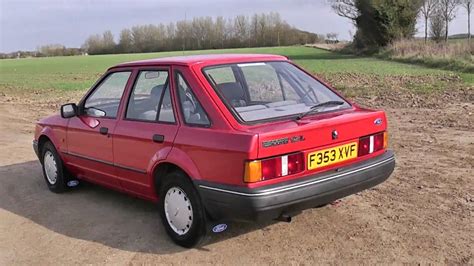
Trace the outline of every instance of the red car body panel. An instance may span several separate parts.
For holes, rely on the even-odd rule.
[[[255,125],[239,123],[222,101],[204,76],[202,69],[207,66],[232,63],[270,61],[288,61],[287,57],[270,55],[209,55],[146,60],[122,64],[109,69],[104,77],[113,71],[132,71],[120,103],[117,119],[101,118],[92,118],[84,115],[67,119],[55,115],[38,122],[34,139],[41,144],[43,138],[47,138],[55,145],[69,171],[80,179],[84,179],[149,200],[157,201],[158,197],[155,186],[155,174],[157,167],[164,163],[175,165],[195,180],[249,188],[257,188],[291,181],[313,174],[339,168],[376,157],[385,152],[384,150],[314,171],[305,170],[300,173],[250,184],[243,182],[245,161],[299,152],[304,152],[305,156],[310,152],[358,140],[360,137],[387,130],[385,112],[363,109],[353,104],[351,108],[341,111],[308,116],[299,121],[289,119],[264,123]],[[183,119],[174,82],[170,84],[172,102],[176,123],[143,122],[125,119],[125,109],[139,70],[168,69],[173,82],[175,71],[179,71],[185,78],[209,117],[211,127],[197,127],[186,125]],[[261,144],[265,141],[286,137],[290,138],[295,136],[302,136],[304,141],[264,148]],[[154,134],[164,135],[164,143],[158,143],[151,141]],[[331,138],[331,132],[336,129],[341,133],[336,140]],[[108,135],[98,134],[102,127],[108,128]],[[382,119],[382,124],[374,125],[374,119]]]

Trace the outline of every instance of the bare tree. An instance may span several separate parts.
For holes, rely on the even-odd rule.
[[[445,39],[446,43],[448,41],[449,33],[449,23],[455,18],[456,14],[456,10],[459,4],[459,0],[439,0],[440,7],[442,18],[444,19],[445,25]]]
[[[113,53],[116,46],[116,44],[114,40],[114,37],[111,31],[109,29],[102,34],[102,53],[107,53],[105,54]]]
[[[258,41],[259,32],[258,29],[259,31],[258,23],[259,25],[259,16],[258,14],[254,14],[251,19],[251,37],[254,41],[255,42],[254,46],[258,46],[259,39]]]
[[[423,4],[420,9],[420,13],[422,14],[425,24],[425,43],[427,42],[428,34],[428,21],[431,16],[435,10],[437,6],[439,1],[437,0],[424,0],[423,3]]]
[[[258,22],[258,29],[260,42],[259,45],[261,45],[265,46],[267,42],[266,38],[267,24],[267,17],[263,12],[262,14],[257,17],[259,17]]]
[[[176,30],[175,35],[178,40],[176,41],[180,43],[182,47],[180,47],[184,50],[188,49],[187,42],[189,31],[190,26],[186,20],[181,20],[176,23]]]
[[[430,35],[433,40],[437,42],[441,42],[444,39],[445,35],[445,21],[442,14],[442,10],[438,8],[433,11],[433,12],[430,18]]]
[[[224,17],[220,16],[218,16],[214,24],[214,28],[215,38],[214,42],[219,45],[220,48],[224,48],[224,43],[227,38],[225,30],[225,21]],[[218,47],[214,47],[212,48],[216,48]]]
[[[268,25],[268,31],[269,39],[270,37],[269,43],[276,43],[279,47],[280,45],[280,36],[279,36],[281,29],[282,20],[280,14],[275,12],[271,12],[271,13],[267,15]]]
[[[461,0],[461,5],[466,9],[468,17],[468,41],[470,44],[471,40],[471,36],[470,21],[470,16],[472,11],[473,1],[474,0]]]
[[[120,33],[119,42],[118,44],[121,51],[121,52],[126,53],[132,52],[133,44],[132,32],[128,29],[123,29]]]
[[[331,0],[331,6],[337,15],[344,17],[349,19],[355,24],[357,18],[360,14],[358,8],[357,10],[356,1],[358,0]]]

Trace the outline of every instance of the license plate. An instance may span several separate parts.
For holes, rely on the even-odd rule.
[[[326,166],[348,160],[357,157],[358,149],[358,142],[353,142],[347,144],[326,149],[313,152],[308,154],[307,160],[308,170],[310,170]]]

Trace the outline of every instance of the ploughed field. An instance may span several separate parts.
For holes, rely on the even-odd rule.
[[[9,60],[0,61],[0,264],[52,264],[89,263],[93,264],[164,263],[223,263],[230,264],[253,263],[320,263],[336,261],[343,263],[392,262],[474,263],[474,235],[474,90],[470,82],[473,74],[463,74],[373,59],[341,55],[312,48],[296,47],[203,51],[212,52],[274,53],[287,55],[299,64],[333,84],[345,95],[362,105],[386,110],[389,120],[389,145],[396,152],[397,164],[395,172],[385,183],[320,209],[307,210],[293,219],[293,223],[232,224],[229,231],[213,237],[202,248],[186,250],[176,246],[167,237],[161,225],[156,206],[150,203],[91,185],[60,195],[49,193],[44,182],[40,167],[31,146],[35,120],[58,111],[60,104],[79,100],[83,93],[109,66],[121,62],[140,59],[183,54],[182,52],[168,53]]]

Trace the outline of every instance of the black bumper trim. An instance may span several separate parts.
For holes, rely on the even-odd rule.
[[[230,190],[207,186],[208,185],[199,185],[200,188],[211,190],[243,196],[250,197],[254,197],[265,196],[279,193],[312,185],[324,182],[330,181],[330,180],[339,178],[372,168],[388,162],[395,161],[395,157],[390,157],[390,158],[356,169],[342,173],[333,175],[328,177],[319,179],[304,183],[277,188],[265,190],[260,192],[252,193],[247,193]]]
[[[380,155],[349,166],[308,176],[300,179],[257,188],[252,188],[212,183],[201,181],[194,181],[203,201],[206,210],[212,219],[228,221],[258,221],[275,219],[284,214],[290,214],[329,203],[336,200],[375,186],[386,180],[391,174],[395,167],[395,158],[392,151],[388,151]]]

